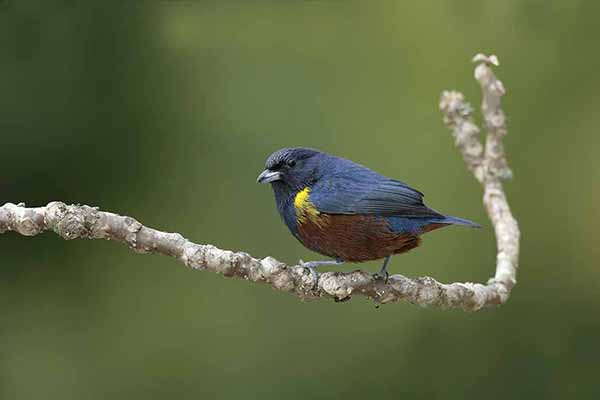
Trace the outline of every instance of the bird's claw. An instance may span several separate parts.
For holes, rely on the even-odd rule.
[[[312,289],[315,290],[318,288],[318,273],[316,270],[316,266],[314,262],[305,262],[302,260],[299,261],[300,265],[304,268],[308,269],[311,275],[312,279]]]
[[[374,274],[373,275],[373,279],[376,280],[383,280],[386,285],[389,281],[389,273],[386,271],[382,272],[378,272]]]

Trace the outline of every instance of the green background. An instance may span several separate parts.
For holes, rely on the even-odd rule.
[[[104,241],[63,241],[52,233],[31,239],[12,234],[0,235],[0,399],[161,399],[168,398],[353,399],[378,398],[597,399],[600,395],[600,250],[600,169],[598,161],[600,113],[599,1],[279,1],[130,2],[77,5],[73,2],[0,1],[0,200],[40,206],[52,200],[93,205],[136,218],[149,226],[180,233],[194,241],[248,252],[256,257],[272,256],[288,263],[320,257],[304,249],[288,233],[275,210],[270,188],[254,183],[269,153],[283,146],[311,146],[355,160],[423,190],[431,207],[485,224],[485,230],[450,228],[427,235],[421,248],[393,259],[389,270],[411,276],[430,275],[442,281],[485,281],[494,273],[495,241],[481,202],[481,190],[463,164],[436,106],[443,89],[460,89],[475,106],[480,98],[469,59],[478,51],[498,53],[502,66],[496,70],[508,90],[504,105],[510,129],[505,142],[515,179],[507,184],[507,194],[522,231],[521,267],[513,294],[506,306],[477,313],[430,310],[403,303],[377,308],[362,297],[340,305],[329,301],[304,302],[268,287],[189,270],[168,257],[135,254],[123,246]],[[378,262],[363,267],[376,272]]]

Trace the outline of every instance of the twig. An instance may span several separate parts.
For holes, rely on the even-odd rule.
[[[518,266],[520,233],[517,222],[511,213],[501,180],[512,178],[512,173],[507,164],[502,141],[507,132],[505,115],[500,107],[502,97],[506,91],[501,81],[497,79],[491,68],[492,65],[499,66],[499,61],[495,55],[487,56],[478,53],[472,61],[479,63],[475,69],[475,79],[480,83],[482,90],[482,110],[488,134],[484,150],[478,137],[479,131],[472,118],[472,107],[466,102],[462,93],[454,91],[443,91],[440,101],[440,108],[444,115],[444,122],[452,131],[456,145],[463,155],[464,161],[484,188],[484,204],[494,228],[497,241],[497,262],[495,275],[483,289],[487,293],[486,297],[499,299],[499,305],[506,302],[516,281],[516,274]]]
[[[295,293],[302,298],[329,297],[341,302],[357,294],[372,298],[378,305],[404,299],[417,305],[447,308],[459,308],[472,311],[506,302],[516,280],[519,246],[519,232],[517,224],[510,212],[500,179],[510,176],[502,145],[502,138],[506,133],[505,118],[500,106],[500,99],[505,90],[489,66],[497,63],[497,58],[479,55],[473,60],[479,62],[475,74],[483,89],[483,110],[488,134],[485,151],[478,138],[479,129],[473,121],[471,108],[459,92],[443,92],[440,104],[446,124],[452,129],[457,145],[469,168],[484,187],[484,202],[496,233],[498,248],[496,275],[486,285],[475,283],[460,283],[442,284],[429,277],[410,279],[401,275],[392,275],[387,282],[363,271],[343,272],[326,272],[319,274],[318,288],[313,288],[310,272],[302,266],[288,266],[272,258],[256,259],[245,253],[222,250],[210,245],[194,244],[179,234],[159,231],[145,226],[131,217],[122,216],[83,205],[69,205],[59,202],[53,202],[44,207],[28,208],[23,204],[8,203],[0,207],[0,233],[13,231],[29,237],[50,230],[67,240],[79,238],[92,239],[106,239],[121,242],[140,253],[156,253],[171,256],[193,269],[206,270],[251,281],[271,284],[275,289]]]

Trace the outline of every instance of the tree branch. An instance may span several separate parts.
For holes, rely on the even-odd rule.
[[[23,204],[8,203],[0,207],[0,233],[11,231],[27,236],[34,236],[46,231],[53,231],[65,239],[104,239],[122,242],[139,253],[156,253],[174,257],[190,268],[215,272],[225,276],[243,278],[253,282],[269,283],[277,290],[296,293],[301,298],[331,297],[340,302],[358,294],[366,296],[381,304],[397,301],[404,299],[417,305],[447,308],[459,308],[472,311],[506,302],[515,283],[519,249],[519,231],[516,220],[511,215],[501,181],[510,176],[502,144],[502,138],[506,134],[505,117],[500,107],[500,98],[505,92],[503,86],[493,73],[489,65],[498,64],[495,56],[476,55],[474,61],[479,63],[474,74],[481,85],[483,94],[482,108],[488,133],[485,150],[478,137],[479,129],[473,121],[471,108],[460,92],[443,92],[440,103],[446,125],[452,130],[456,143],[467,165],[484,188],[484,203],[495,230],[498,249],[496,274],[486,285],[475,283],[460,283],[442,284],[429,277],[412,279],[399,275],[392,275],[387,282],[364,271],[319,273],[318,288],[313,288],[311,273],[303,266],[288,266],[272,258],[256,259],[245,253],[222,250],[210,245],[195,244],[176,233],[169,233],[146,227],[133,218],[99,210],[85,205],[69,205],[59,202],[53,202],[44,207],[28,208]]]

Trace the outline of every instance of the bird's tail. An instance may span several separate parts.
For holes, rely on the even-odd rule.
[[[444,220],[441,222],[449,224],[460,225],[475,228],[482,228],[482,226],[469,220],[451,216],[445,216]]]

